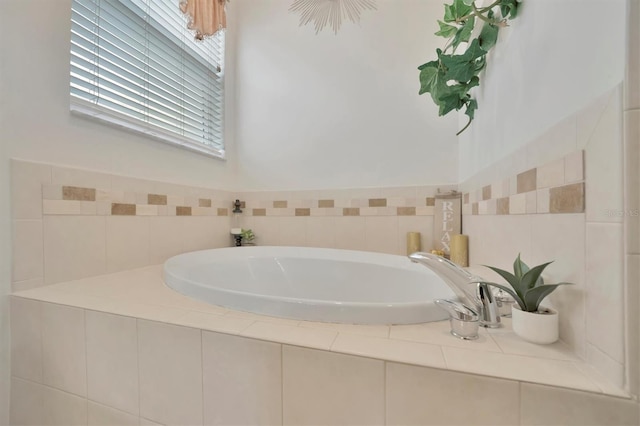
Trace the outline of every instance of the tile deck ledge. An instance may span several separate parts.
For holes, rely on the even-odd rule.
[[[510,320],[506,319],[504,328],[491,330],[480,329],[480,338],[474,341],[463,341],[450,335],[448,321],[411,325],[373,326],[309,322],[265,316],[218,307],[184,296],[167,287],[162,280],[162,264],[142,268],[72,281],[13,293],[12,296],[193,328],[291,345],[414,365],[584,391],[629,399],[629,394],[610,383],[593,368],[572,353],[569,347],[561,342],[550,345],[535,345],[519,339],[511,330]]]

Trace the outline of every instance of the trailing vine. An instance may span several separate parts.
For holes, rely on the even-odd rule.
[[[479,86],[480,82],[479,74],[486,67],[486,55],[495,46],[500,28],[507,26],[507,21],[517,17],[520,0],[497,0],[485,7],[476,7],[476,0],[454,0],[452,5],[444,4],[445,12],[443,21],[438,21],[440,29],[434,34],[448,39],[444,49],[436,49],[437,59],[426,63],[420,66],[420,89],[419,94],[430,93],[433,100],[439,108],[439,116],[443,116],[454,110],[465,108],[465,113],[468,117],[468,122],[458,135],[467,129],[473,120],[479,103],[469,94],[472,88]],[[483,23],[476,37],[471,38],[477,23]],[[456,54],[462,43],[466,48],[463,54]]]

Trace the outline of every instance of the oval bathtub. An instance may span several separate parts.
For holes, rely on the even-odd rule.
[[[164,265],[164,280],[169,287],[183,294],[218,306],[265,315],[301,320],[355,324],[409,324],[445,320],[448,315],[434,304],[433,300],[439,298],[456,299],[455,295],[441,279],[426,267],[413,263],[407,257],[347,250],[292,247],[263,247],[259,246],[213,249],[182,254],[169,259]]]

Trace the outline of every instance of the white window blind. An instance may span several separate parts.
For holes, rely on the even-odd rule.
[[[140,132],[161,140],[214,156],[224,157],[223,125],[224,117],[224,31],[219,31],[217,35],[198,42],[194,41],[193,33],[186,29],[186,20],[178,8],[178,0],[72,0],[71,65],[70,79],[71,111],[86,115]]]

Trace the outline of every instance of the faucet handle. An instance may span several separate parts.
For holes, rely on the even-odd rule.
[[[489,286],[484,282],[477,282],[477,291],[476,295],[479,302],[480,325],[487,328],[499,328],[502,326],[500,319],[497,302]]]

